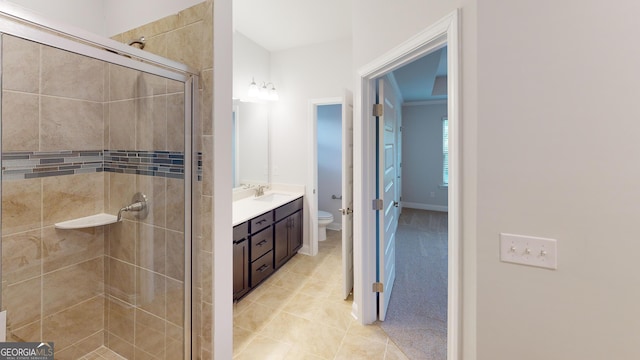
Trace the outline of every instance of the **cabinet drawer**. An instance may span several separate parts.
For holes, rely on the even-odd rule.
[[[273,248],[273,244],[272,227],[269,227],[251,236],[251,262],[257,259]]]
[[[254,287],[268,276],[274,271],[273,264],[273,252],[269,251],[259,259],[255,261],[251,264],[251,286]]]
[[[251,233],[253,234],[259,231],[272,224],[273,220],[273,216],[271,211],[269,212],[257,217],[250,220],[251,224]]]
[[[244,222],[244,223],[237,225],[233,227],[233,240],[234,242],[242,239],[246,237],[249,233],[248,226],[248,222]]]
[[[278,221],[303,208],[303,198],[299,198],[291,202],[280,207],[275,210],[275,221]]]

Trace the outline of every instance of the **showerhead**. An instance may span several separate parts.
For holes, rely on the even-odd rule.
[[[134,46],[132,45],[137,44],[139,45],[139,49],[144,49],[146,42],[146,40],[144,36],[143,36],[138,39],[135,39],[129,42],[128,45],[130,46]]]

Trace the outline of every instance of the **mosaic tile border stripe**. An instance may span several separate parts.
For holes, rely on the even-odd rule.
[[[184,154],[180,152],[156,151],[104,150],[104,172],[122,173],[153,176],[182,179],[184,178]]]
[[[120,150],[93,150],[81,151],[67,150],[63,151],[43,152],[6,152],[2,154],[2,170],[3,180],[18,180],[99,172],[110,172],[162,177],[180,179],[184,179],[184,156],[183,152],[159,151]],[[202,155],[198,153],[198,181],[202,180]]]
[[[2,156],[2,168],[3,180],[17,180],[56,176],[98,172],[103,171],[103,152],[98,150],[91,151],[66,151],[44,152],[5,152]]]

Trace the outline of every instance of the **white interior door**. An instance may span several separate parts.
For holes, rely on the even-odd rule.
[[[398,173],[397,158],[397,139],[396,135],[397,125],[397,99],[386,77],[378,79],[378,103],[383,105],[383,115],[378,117],[378,196],[382,201],[382,210],[378,211],[379,220],[378,243],[378,270],[378,281],[383,283],[383,290],[378,296],[378,316],[381,321],[385,319],[395,278],[395,238],[398,220],[397,178]]]
[[[395,112],[396,120],[396,155],[397,163],[396,184],[396,200],[398,201],[399,205],[397,213],[398,219],[401,214],[403,209],[402,204],[402,107],[400,103]]]
[[[347,299],[353,288],[354,282],[353,251],[353,150],[353,96],[350,91],[345,90],[342,109],[342,208],[340,209],[342,214],[342,251],[343,273],[343,298]]]

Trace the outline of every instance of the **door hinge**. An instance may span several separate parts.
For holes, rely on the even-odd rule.
[[[373,292],[380,293],[384,292],[384,288],[383,283],[379,282],[375,282],[374,284],[373,282],[372,290]]]
[[[374,104],[373,107],[373,116],[378,117],[383,116],[384,114],[384,108],[383,104]]]
[[[404,131],[403,130],[403,128],[401,125],[399,128],[400,132]]]
[[[383,205],[384,207],[383,200],[381,199],[374,199],[372,202],[372,209],[375,210],[383,210]]]

